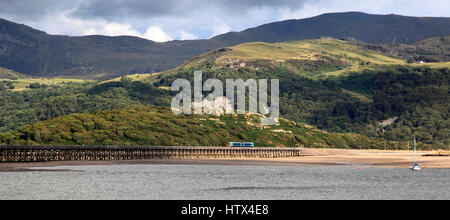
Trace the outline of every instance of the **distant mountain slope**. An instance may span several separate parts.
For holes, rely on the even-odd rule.
[[[348,42],[359,45],[372,50],[378,51],[388,56],[393,57],[404,59],[410,58],[410,57],[417,61],[434,62],[450,62],[450,35],[447,36],[431,38],[423,40],[411,45],[401,44],[370,44],[353,39],[355,38],[346,39]]]
[[[0,66],[33,76],[66,76],[84,78],[108,78],[129,73],[158,72],[181,64],[186,59],[212,49],[222,46],[214,41],[176,41],[165,43],[157,43],[147,40],[134,37],[123,36],[119,37],[94,36],[76,37],[50,35],[25,26],[12,23],[4,20],[0,20]]]
[[[0,80],[3,79],[9,79],[14,80],[22,78],[26,78],[28,77],[24,75],[11,70],[0,67]]]
[[[308,39],[315,39],[324,36],[329,36],[337,38],[353,37],[364,42],[376,44],[390,44],[397,43],[412,44],[424,39],[439,36],[445,36],[450,34],[450,18],[410,17],[395,15],[374,15],[357,12],[350,12],[346,13],[332,13],[310,18],[297,20],[290,20],[272,23],[253,28],[237,33],[229,33],[213,38],[214,39],[231,44],[254,41],[273,42]]]
[[[236,45],[241,43],[258,41],[267,42],[275,42],[318,38],[322,36],[329,36],[337,38],[351,37],[370,43],[413,43],[431,37],[445,36],[450,34],[450,18],[425,18],[407,17],[395,15],[372,15],[361,13],[344,13],[326,14],[312,18],[297,20],[291,20],[268,24],[253,28],[237,33],[230,33],[218,36],[208,40],[176,41],[158,43],[134,37],[115,37],[95,36],[75,37],[50,35],[26,26],[0,19],[0,66],[19,72],[34,76],[60,76],[84,78],[107,78],[134,73],[145,73],[158,72],[172,68],[184,63],[187,59],[218,48]]]

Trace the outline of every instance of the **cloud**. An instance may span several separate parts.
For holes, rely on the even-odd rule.
[[[183,1],[167,0],[163,1],[147,0],[149,1],[135,0],[91,0],[89,1],[83,1],[76,9],[73,14],[73,16],[78,17],[83,17],[100,18],[110,20],[120,20],[124,18],[135,17],[145,17],[145,18],[165,15],[173,13],[179,6]]]
[[[90,27],[86,29],[85,28],[84,34],[87,35],[106,35],[110,36],[127,35],[137,36],[141,34],[135,30],[128,24],[108,23],[103,24],[99,23],[96,23]]]
[[[196,35],[185,31],[181,31],[180,30],[178,39],[181,40],[193,40],[199,38]]]
[[[60,0],[56,1],[52,0],[32,0],[34,1],[26,0],[0,0],[0,17],[6,17],[13,18],[17,20],[27,21],[31,21],[36,20],[61,11],[63,10],[72,9],[76,8],[82,0]]]
[[[198,0],[185,0],[181,1],[177,0],[167,0],[163,1],[157,0],[125,0],[92,0],[82,2],[73,14],[75,17],[90,17],[114,20],[132,17],[147,18],[165,16],[169,15],[174,16],[185,16],[199,11],[220,9],[224,13],[237,15],[255,8],[269,7],[276,8],[283,7],[296,8],[300,7],[306,2],[316,0],[279,0],[275,1],[271,0],[214,0],[210,1]]]
[[[82,2],[71,14],[72,17],[77,18],[105,20],[116,22],[133,23],[140,23],[135,25],[136,29],[144,32],[148,27],[142,24],[143,23],[155,26],[163,27],[169,31],[170,35],[178,36],[178,39],[186,39],[186,35],[181,33],[190,33],[189,38],[196,36],[202,38],[207,38],[234,30],[241,30],[267,22],[270,22],[277,17],[275,14],[277,9],[301,8],[304,2],[316,0],[281,0],[277,1],[269,0],[214,0],[210,1],[192,0],[167,0],[163,1],[157,0],[149,0],[145,1],[139,0],[92,0]],[[254,13],[256,12],[265,12],[263,13]]]
[[[164,32],[162,28],[155,26],[148,27],[146,31],[142,33],[136,30],[131,24],[123,23],[112,22],[104,20],[86,20],[78,19],[68,16],[70,13],[70,11],[66,11],[57,14],[50,19],[46,19],[38,23],[49,33],[56,34],[60,32],[65,34],[78,36],[89,35],[95,35],[118,36],[126,35],[129,36],[135,36],[159,42],[162,42],[172,40],[172,39],[168,34]]]
[[[382,0],[374,1],[344,0],[331,0],[327,1],[323,0],[317,1],[309,1],[304,4],[303,8],[296,10],[289,10],[280,17],[281,20],[290,19],[295,19],[309,17],[325,13],[338,12],[359,11],[374,14],[394,14],[410,16],[448,17],[448,12],[450,9],[450,1],[432,0]]]
[[[172,38],[167,35],[161,28],[156,26],[152,26],[147,29],[145,35],[144,33],[143,37],[157,42],[163,42],[172,40]]]
[[[182,0],[89,0],[0,0],[0,17],[14,21],[23,23],[52,34],[82,35],[91,34],[98,34],[114,36],[121,35],[129,35],[141,37],[156,41],[165,41],[175,39],[189,39],[208,38],[231,31],[241,31],[245,29],[267,23],[289,19],[298,19],[315,16],[323,13],[334,12],[357,11],[380,14],[398,14],[414,16],[447,16],[450,9],[450,2],[439,0],[387,0],[371,1],[349,0],[213,0]]]

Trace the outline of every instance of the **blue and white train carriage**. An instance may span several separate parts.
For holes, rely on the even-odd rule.
[[[228,145],[229,148],[234,147],[246,147],[251,148],[255,147],[255,144],[251,142],[229,142]]]

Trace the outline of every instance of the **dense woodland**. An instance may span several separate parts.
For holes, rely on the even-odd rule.
[[[145,105],[167,106],[170,100],[168,93],[162,90],[158,90],[153,86],[139,82],[130,82],[124,81],[97,85],[96,83],[71,83],[55,86],[38,86],[32,87],[28,90],[20,92],[15,92],[7,90],[8,82],[0,83],[0,132],[14,130],[24,125],[35,122],[75,113],[92,113],[101,110],[108,110],[135,107]]]
[[[269,70],[255,70],[248,68],[233,70],[226,68],[218,70],[212,70],[207,67],[203,69],[203,75],[205,79],[216,78],[223,80],[230,78],[256,79],[275,78],[280,79],[280,104],[282,116],[288,119],[313,125],[321,129],[333,132],[353,132],[388,140],[406,141],[412,140],[415,135],[421,142],[438,146],[446,146],[450,145],[449,128],[450,97],[449,92],[449,68],[432,69],[428,67],[384,66],[374,70],[368,70],[353,73],[347,76],[331,77],[324,79],[306,77],[300,74],[292,74],[290,69],[280,67]],[[176,74],[162,77],[155,84],[159,86],[170,86],[171,82],[177,78],[192,78],[193,69],[181,70]],[[383,127],[380,124],[383,120],[399,117],[392,125]]]
[[[268,127],[261,127],[259,123],[261,118],[255,115],[239,115],[218,117],[205,115],[174,115],[169,108],[142,107],[136,108],[98,112],[93,114],[74,114],[25,126],[14,132],[0,134],[0,141],[7,144],[20,145],[54,144],[59,145],[122,145],[129,146],[136,145],[159,146],[226,146],[230,140],[239,141],[251,141],[260,147],[315,147],[322,148],[335,147],[351,149],[363,148],[380,149],[407,149],[407,144],[400,142],[386,142],[373,138],[368,138],[362,135],[350,134],[327,133],[306,125],[285,120],[280,120],[280,125]]]
[[[410,140],[415,136],[422,142],[431,144],[450,145],[449,135],[449,104],[450,99],[449,92],[449,69],[412,68],[398,67],[399,68],[378,72],[374,71],[366,73],[365,75],[355,75],[345,79],[340,82],[344,88],[351,90],[359,91],[371,98],[371,102],[343,103],[339,103],[332,113],[332,117],[340,116],[340,120],[333,121],[341,121],[336,129],[358,132],[371,136],[379,136],[391,140]],[[398,116],[398,120],[390,126],[379,128],[378,122]],[[364,126],[359,125],[361,121],[365,122]],[[365,80],[364,77],[372,76]]]

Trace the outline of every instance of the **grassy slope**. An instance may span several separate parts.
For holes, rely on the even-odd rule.
[[[412,64],[408,64],[411,66],[427,66],[431,68],[450,68],[450,62],[433,62],[435,63],[431,63],[417,64],[418,63]]]
[[[18,73],[14,71],[0,67],[0,79],[10,79],[8,80],[23,79],[28,78],[28,77],[20,73]]]
[[[43,144],[68,145],[74,144],[85,145],[142,145],[165,146],[224,146],[231,141],[253,141],[260,147],[299,147],[297,146],[356,148],[362,147],[367,148],[384,148],[384,142],[354,134],[340,134],[324,132],[310,126],[282,119],[278,126],[263,127],[259,125],[260,115],[224,116],[220,117],[204,115],[174,115],[168,108],[141,107],[143,108],[103,111],[92,114],[75,114],[25,126],[17,131],[0,135],[0,139],[3,143],[36,145]],[[390,142],[388,148],[407,147],[398,143]]]
[[[21,78],[22,79],[12,80],[12,84],[14,85],[15,89],[12,90],[15,91],[21,91],[28,90],[30,85],[33,84],[38,83],[42,85],[61,85],[67,83],[82,83],[91,82],[91,80],[73,79],[53,78],[29,78],[25,79]]]
[[[153,74],[135,74],[126,76],[134,81],[141,81],[154,82],[161,78],[176,74],[181,70],[186,70],[193,68],[198,70],[203,69],[209,62],[213,62],[213,65],[206,68],[216,70],[223,68],[236,69],[246,67],[254,70],[258,70],[269,67],[273,68],[279,66],[285,67],[295,73],[315,79],[320,78],[325,78],[329,76],[338,76],[347,75],[354,72],[361,72],[365,70],[377,70],[382,69],[386,66],[400,65],[411,66],[427,66],[433,68],[450,68],[450,62],[443,62],[420,64],[416,63],[412,64],[407,64],[405,60],[390,57],[386,56],[379,52],[368,49],[362,46],[345,41],[331,38],[322,38],[322,39],[274,43],[254,42],[241,44],[230,48],[216,50],[191,59],[183,65],[167,71]],[[103,82],[120,81],[121,77]]]
[[[314,79],[325,77],[330,74],[335,75],[339,75],[353,71],[359,71],[365,69],[373,69],[377,68],[381,65],[406,65],[405,61],[385,56],[383,54],[340,40],[328,38],[314,40],[294,41],[278,43],[274,43],[254,42],[241,44],[230,48],[220,49],[195,57],[179,67],[163,72],[152,74],[137,74],[126,76],[135,81],[141,81],[154,82],[160,79],[171,75],[175,75],[181,70],[187,70],[191,68],[198,70],[205,68],[215,70],[226,68],[235,70],[244,67],[254,70],[269,69],[273,69],[279,66],[289,69],[294,73]],[[116,78],[105,82],[118,81],[122,78]]]
[[[81,83],[92,82],[92,80],[75,79],[61,78],[34,78],[14,71],[0,67],[0,81],[5,81],[14,86],[14,89],[9,89],[12,91],[23,91],[28,90],[30,85],[38,83],[42,85],[62,85],[66,83]]]

